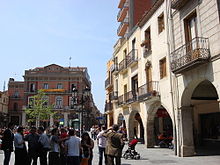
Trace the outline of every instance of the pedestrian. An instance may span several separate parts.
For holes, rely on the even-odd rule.
[[[14,125],[13,123],[9,123],[8,126],[8,128],[4,131],[2,139],[2,145],[1,147],[4,152],[4,165],[9,165],[10,160],[11,156],[11,152],[13,152],[13,144],[14,136],[13,131]]]
[[[114,160],[116,163],[116,165],[121,165],[121,160],[122,150],[124,146],[123,135],[123,134],[117,132],[119,128],[120,127],[116,124],[111,128],[110,128],[103,133],[103,137],[104,135],[107,139],[106,153],[107,157],[107,165],[114,165]]]
[[[62,162],[62,165],[66,165],[66,159],[65,146],[65,142],[68,138],[67,130],[65,128],[61,128],[60,133],[60,141],[61,139],[60,146],[60,162]]]
[[[93,140],[92,140],[87,132],[84,132],[82,135],[81,140],[82,156],[82,161],[81,165],[92,165],[93,153],[94,144]]]
[[[101,128],[101,132],[97,135],[97,141],[99,152],[99,165],[102,165],[103,159],[103,154],[105,158],[105,165],[107,165],[107,157],[105,152],[106,144],[106,137],[103,136],[103,134],[106,130],[106,126],[105,128],[104,124]]]
[[[58,135],[58,130],[59,129],[55,128],[51,131],[50,144],[49,159],[49,165],[59,165],[60,163],[59,153],[60,149],[59,144],[60,141]]]
[[[35,132],[37,131],[36,127],[32,127],[29,134],[24,137],[24,140],[28,142],[28,155],[27,157],[28,161],[28,165],[31,165],[32,162],[32,165],[37,165],[37,160],[39,153],[39,135]]]
[[[95,126],[93,125],[90,130],[92,139],[95,140]]]
[[[15,165],[27,165],[27,151],[24,139],[23,130],[25,128],[21,127],[18,127],[17,132],[14,136],[14,140],[15,152]]]
[[[39,140],[40,151],[39,153],[40,161],[40,165],[47,165],[47,154],[50,149],[50,144],[48,136],[43,132],[45,131],[43,127],[39,127],[38,130],[38,134],[40,135]]]
[[[65,148],[67,155],[67,165],[80,165],[80,151],[81,145],[80,138],[76,137],[75,134],[75,130],[71,129],[69,130],[69,134],[70,138],[69,139],[65,141]]]

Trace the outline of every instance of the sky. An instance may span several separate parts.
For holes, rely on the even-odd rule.
[[[118,24],[116,20],[118,11],[118,0],[0,0],[0,91],[3,91],[4,81],[6,84],[6,89],[10,77],[14,78],[18,81],[23,81],[24,70],[46,66],[50,64],[57,64],[68,68],[70,62],[72,67],[79,66],[83,66],[88,67],[89,74],[91,78],[92,86],[92,92],[95,103],[100,111],[104,112],[105,92],[104,82],[106,78],[106,62],[112,57],[113,51],[113,46],[117,40],[117,30]],[[68,61],[71,56],[72,60]]]

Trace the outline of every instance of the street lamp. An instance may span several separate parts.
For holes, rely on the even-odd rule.
[[[90,91],[91,91],[89,87],[86,86],[85,89],[83,89],[82,93],[81,98],[82,99],[78,100],[78,95],[79,93],[77,89],[75,88],[73,88],[72,93],[73,104],[77,106],[78,106],[78,110],[80,114],[80,125],[79,127],[80,131],[79,129],[80,135],[83,131],[83,118],[84,106],[85,102],[87,102],[89,100],[90,96]]]

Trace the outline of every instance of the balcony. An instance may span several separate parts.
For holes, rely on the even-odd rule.
[[[113,104],[110,102],[109,102],[105,104],[105,112],[113,110]]]
[[[114,64],[113,66],[112,64],[111,71],[113,73],[117,73],[118,71],[118,64]]]
[[[151,46],[151,41],[149,40],[145,40],[141,43],[141,47],[143,47],[143,57],[146,57],[152,53]]]
[[[120,0],[118,7],[118,8],[122,8],[123,6],[126,2],[126,0]]]
[[[179,9],[185,5],[188,0],[172,0],[171,3],[171,8],[179,10]]]
[[[126,69],[127,65],[126,64],[126,60],[124,58],[119,64],[119,70],[118,68],[119,72],[125,69]]]
[[[138,53],[137,49],[132,49],[126,57],[127,63],[126,61],[127,66],[134,64],[136,64],[138,61],[138,55],[137,51]]]
[[[110,78],[107,78],[105,81],[105,89],[108,89],[112,87],[113,86],[112,82]]]
[[[125,18],[127,14],[128,8],[129,6],[127,1],[126,4],[125,2],[123,6],[118,13],[117,17],[117,21],[120,22],[122,22]]]
[[[125,103],[129,104],[130,103],[135,102],[137,99],[137,92],[133,90],[131,91],[130,91],[124,94],[124,99]]]
[[[186,71],[196,67],[205,63],[209,62],[210,55],[208,39],[207,38],[197,37],[195,38],[186,44],[182,46],[173,52],[171,54],[171,58],[170,56],[171,62],[171,71],[176,74],[182,73]]]
[[[124,36],[127,30],[128,26],[128,18],[126,17],[123,22],[122,21],[117,31],[117,35],[120,36]]]
[[[111,93],[111,100],[117,100],[118,98],[118,93],[119,92],[115,91]]]
[[[124,95],[120,95],[118,98],[118,104],[119,106],[124,104]]]
[[[159,90],[158,92],[159,86],[158,88],[159,82],[157,81],[152,81],[150,82],[149,82],[143,85],[138,88],[138,100],[141,101],[154,96],[158,96],[159,94]]]
[[[62,110],[63,109],[63,105],[55,105],[54,108],[56,110]]]

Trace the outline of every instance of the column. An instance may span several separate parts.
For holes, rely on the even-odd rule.
[[[68,113],[66,112],[64,112],[64,127],[67,127],[68,125]]]
[[[22,124],[21,122],[22,126],[26,126],[26,114],[23,110],[22,113]]]
[[[50,127],[54,125],[54,122],[53,117],[54,116],[50,115]]]
[[[179,138],[181,139],[180,148],[180,154],[182,157],[189,156],[193,156],[194,154],[194,147],[193,132],[193,128],[192,117],[193,108],[189,106],[185,106],[180,108],[180,121],[179,126],[180,124],[180,129],[179,134],[180,132]]]

